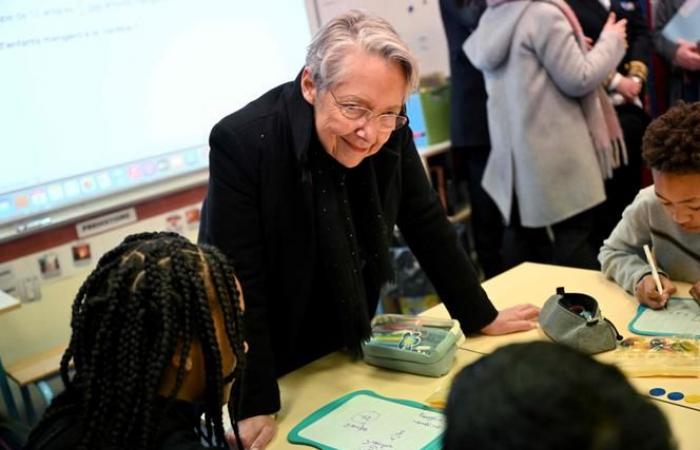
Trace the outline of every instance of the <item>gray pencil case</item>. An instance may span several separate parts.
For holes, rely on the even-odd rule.
[[[393,314],[378,315],[371,321],[373,337],[363,345],[364,359],[367,363],[380,367],[427,376],[438,377],[448,372],[452,366],[458,342],[462,335],[459,323],[455,320]]]

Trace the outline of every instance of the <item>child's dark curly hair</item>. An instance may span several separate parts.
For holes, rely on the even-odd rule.
[[[642,145],[642,155],[648,166],[658,171],[680,174],[700,173],[700,102],[686,104],[682,103],[673,107],[652,122],[648,127],[644,135]]]

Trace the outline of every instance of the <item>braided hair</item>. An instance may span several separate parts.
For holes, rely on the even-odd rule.
[[[161,232],[130,235],[118,246],[104,255],[77,293],[72,309],[72,337],[61,362],[61,375],[67,390],[77,393],[82,426],[80,449],[110,448],[153,449],[163,411],[171,405],[183,383],[186,367],[185,363],[178,364],[173,389],[166,394],[160,392],[164,372],[177,352],[181,362],[185,362],[194,341],[201,345],[206,379],[203,402],[204,416],[203,425],[197,428],[197,434],[211,446],[225,446],[221,403],[224,398],[221,353],[212,316],[213,308],[218,308],[223,316],[224,330],[236,358],[236,377],[239,381],[245,361],[241,304],[233,270],[222,253],[212,246],[197,246],[178,234]],[[52,440],[46,434],[33,443],[31,437],[28,447],[41,449]],[[51,404],[41,421],[46,422],[64,406]],[[166,395],[165,407],[156,407],[158,395]],[[236,439],[241,449],[236,422],[231,420]],[[76,368],[72,379],[69,372],[71,361]],[[235,417],[229,402],[229,415]]]

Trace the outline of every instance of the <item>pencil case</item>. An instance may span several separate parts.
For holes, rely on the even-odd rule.
[[[448,372],[452,366],[458,342],[462,335],[459,324],[456,320],[394,314],[383,314],[375,317],[371,322],[372,330],[372,338],[363,345],[364,360],[369,364],[399,371],[434,377],[438,377]]]
[[[554,341],[574,348],[585,353],[594,354],[615,349],[618,341],[623,339],[614,325],[602,315],[597,301],[591,296],[581,293],[567,293],[563,287],[558,287],[555,294],[548,298],[541,310],[539,316],[539,324],[546,335]]]
[[[649,337],[633,336],[623,340],[618,347],[612,354],[614,363],[626,374],[631,377],[700,377],[700,340],[691,336],[667,336]]]

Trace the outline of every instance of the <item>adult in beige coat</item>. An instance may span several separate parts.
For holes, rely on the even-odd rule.
[[[525,260],[594,268],[597,264],[594,250],[588,241],[593,219],[591,209],[605,199],[603,177],[583,107],[583,99],[598,88],[615,68],[625,53],[625,20],[616,22],[612,14],[594,47],[587,51],[578,43],[571,21],[557,4],[551,1],[521,0],[490,3],[477,28],[464,45],[465,52],[474,65],[484,73],[488,97],[488,119],[492,150],[482,182],[485,189],[493,198],[508,226],[503,249],[509,266]]]

